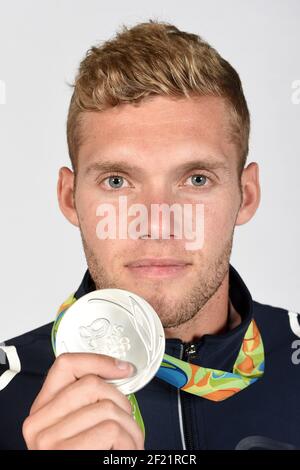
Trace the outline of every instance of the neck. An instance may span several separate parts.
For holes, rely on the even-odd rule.
[[[192,319],[187,322],[176,327],[169,328],[165,328],[165,334],[166,338],[177,338],[186,343],[195,341],[206,334],[217,334],[224,333],[229,329],[231,329],[238,325],[241,321],[240,316],[231,303],[229,297],[229,272],[228,272],[219,288],[215,293],[198,312]]]

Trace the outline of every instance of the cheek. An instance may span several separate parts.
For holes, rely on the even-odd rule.
[[[105,258],[110,251],[106,245],[109,240],[102,240],[97,237],[97,225],[99,218],[97,215],[97,209],[99,205],[99,200],[87,191],[81,190],[82,191],[77,193],[76,207],[80,228],[81,234],[87,249],[90,254],[92,253],[98,259],[101,253],[101,263],[106,263]]]
[[[204,210],[204,245],[209,245],[222,242],[228,240],[231,236],[234,226],[236,214],[236,208],[232,200],[224,198],[216,203],[206,204]]]
[[[108,238],[106,239],[102,238],[97,235],[97,228],[100,221],[103,220],[103,216],[97,214],[99,207],[105,201],[101,201],[99,197],[90,194],[86,191],[83,197],[83,192],[79,195],[76,205],[81,231],[89,249],[92,250],[95,256],[101,258],[101,261],[106,265],[112,267],[120,262],[122,253],[127,253],[128,249],[128,241],[126,240]],[[109,203],[115,205],[117,217],[118,217],[117,203]]]
[[[98,205],[97,201],[90,200],[86,199],[85,200],[81,199],[80,203],[77,207],[77,211],[81,229],[86,239],[92,240],[96,238],[96,231],[98,219],[96,213]]]
[[[96,192],[91,190],[83,186],[78,191],[76,197],[76,207],[81,229],[85,236],[85,238],[92,240],[98,240],[102,242],[104,240],[99,240],[97,237],[97,226],[99,222],[104,216],[99,215],[99,209],[101,205],[107,202],[102,200]],[[108,205],[112,205],[111,203]]]

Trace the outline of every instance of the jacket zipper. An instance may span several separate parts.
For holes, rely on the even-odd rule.
[[[184,427],[182,413],[182,407],[181,400],[180,389],[179,387],[177,391],[178,403],[179,422],[181,437],[183,450],[187,450],[186,447],[185,437],[184,432]],[[184,352],[184,346],[182,343],[180,346],[180,359],[182,360]]]
[[[182,438],[183,450],[194,450],[192,424],[192,412],[191,407],[189,401],[184,399],[181,395],[180,389],[178,389],[178,397],[179,413],[180,425]],[[188,362],[190,358],[192,358],[196,352],[196,346],[192,343],[185,346],[181,343],[180,359],[185,360]]]

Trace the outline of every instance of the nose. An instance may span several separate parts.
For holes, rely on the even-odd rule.
[[[143,230],[140,238],[163,239],[173,239],[178,231],[178,229],[182,223],[182,207],[168,189],[157,188],[154,190],[149,190],[143,199],[142,205],[145,207],[142,213],[142,222],[141,226],[147,227],[149,230]]]

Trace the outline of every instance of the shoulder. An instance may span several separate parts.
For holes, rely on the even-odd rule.
[[[49,323],[38,328],[0,343],[1,358],[0,359],[0,365],[7,365],[11,371],[15,371],[20,368],[19,372],[40,374],[43,375],[54,359],[54,355],[51,344],[51,331],[53,323]]]
[[[300,337],[300,316],[299,312],[294,311],[280,307],[275,306],[268,304],[264,304],[257,301],[253,301],[253,316],[264,338],[265,345],[273,349],[275,344],[282,345],[287,344],[290,348],[292,341]]]
[[[299,322],[300,318],[300,313],[296,311],[287,309],[280,307],[275,306],[268,304],[264,304],[257,301],[253,301],[253,313],[255,318],[261,322],[265,324],[271,325],[275,328],[282,326],[286,326],[291,333],[297,336],[300,336],[300,326]]]
[[[49,334],[51,334],[51,330],[53,325],[53,322],[41,326],[37,328],[12,338],[3,342],[6,344],[13,342],[15,344],[28,344],[32,342],[34,340],[38,338],[45,337],[49,337]]]
[[[51,331],[53,323],[49,323],[38,328],[0,343],[0,413],[1,417],[0,424],[0,448],[16,449],[23,448],[25,444],[22,437],[22,423],[29,413],[31,405],[42,386],[43,382],[48,371],[55,359],[51,344]]]

